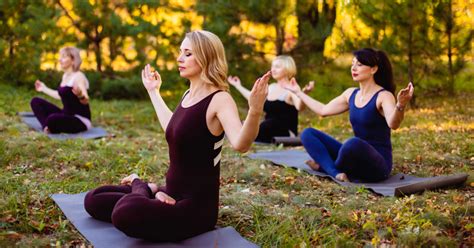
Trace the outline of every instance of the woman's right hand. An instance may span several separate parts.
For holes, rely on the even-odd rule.
[[[165,193],[161,191],[160,191],[156,193],[155,196],[156,199],[160,200],[160,201],[170,205],[175,205],[176,202],[177,201]]]
[[[149,64],[148,63],[142,71],[142,81],[147,91],[159,90],[162,83],[161,77],[159,73],[158,72],[153,70]]]
[[[301,91],[302,91],[300,86],[298,84],[295,78],[291,78],[290,83],[290,84],[285,86],[285,88],[295,94],[296,94]]]
[[[228,83],[233,86],[235,87],[240,86],[241,86],[241,82],[239,78],[240,77],[234,76],[229,76],[227,79]]]
[[[44,83],[41,81],[37,79],[35,82],[35,90],[38,92],[43,92],[44,88],[46,87]]]
[[[248,102],[249,102],[249,109],[252,109],[257,111],[258,112],[263,112],[263,106],[265,102],[268,92],[268,82],[271,76],[271,71],[269,71],[261,77],[257,79],[253,86],[252,90],[251,90]]]
[[[314,83],[315,85],[314,81],[309,81],[311,82],[307,82],[309,83],[303,87],[302,92],[306,94],[310,92],[314,89]]]

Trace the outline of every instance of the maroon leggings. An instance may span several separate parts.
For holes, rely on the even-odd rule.
[[[147,184],[139,179],[135,179],[132,183],[132,186],[102,186],[91,191],[86,195],[84,203],[85,210],[94,218],[111,223],[118,229],[131,237],[155,241],[179,241],[208,231],[214,229],[214,224],[207,215],[201,216],[191,209],[196,209],[196,205],[189,200],[184,199],[178,200],[175,205],[170,205],[155,199]]]
[[[72,115],[64,114],[62,110],[55,105],[39,97],[35,97],[31,100],[30,104],[33,111],[38,120],[41,124],[43,129],[47,126],[51,133],[76,133],[87,130],[86,125],[80,121],[80,119]]]

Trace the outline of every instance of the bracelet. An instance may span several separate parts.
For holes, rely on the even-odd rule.
[[[403,112],[405,108],[406,107],[400,107],[398,103],[396,105],[396,109],[401,112]]]

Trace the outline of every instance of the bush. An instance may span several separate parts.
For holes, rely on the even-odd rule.
[[[147,95],[145,88],[144,88],[140,78],[136,76],[132,76],[125,78],[105,79],[101,88],[101,94],[102,98],[107,99],[144,99]]]

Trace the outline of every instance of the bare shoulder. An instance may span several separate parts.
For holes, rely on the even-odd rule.
[[[351,87],[347,89],[340,95],[342,96],[348,101],[350,97],[356,89],[359,89],[356,87]]]
[[[390,92],[386,90],[384,90],[379,93],[379,95],[378,100],[382,101],[389,100],[390,100],[390,101],[395,99],[394,95]]]
[[[235,106],[235,102],[229,92],[225,91],[222,91],[215,94],[210,104],[211,106],[217,110],[218,109],[227,109],[231,106]]]

